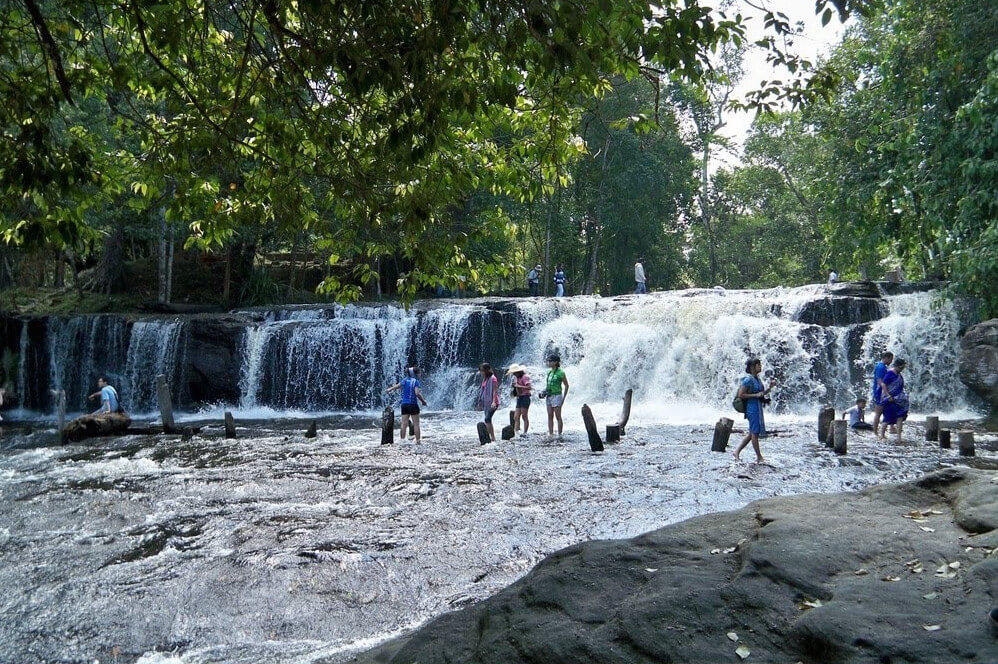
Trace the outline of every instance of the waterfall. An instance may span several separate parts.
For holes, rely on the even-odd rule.
[[[51,317],[46,320],[46,333],[45,346],[47,351],[49,372],[48,381],[49,390],[65,390],[69,410],[87,409],[91,404],[86,397],[96,390],[96,380],[104,373],[111,383],[115,383],[128,346],[125,320],[115,316],[93,315],[64,318]],[[54,403],[50,395],[44,395],[46,404]],[[44,404],[30,404],[37,408]]]
[[[118,388],[125,410],[137,413],[153,412],[157,407],[156,377],[161,374],[165,375],[169,384],[175,387],[182,382],[182,358],[177,356],[185,323],[175,320],[137,321],[132,325],[125,368]]]
[[[21,327],[19,342],[18,359],[17,390],[19,401],[19,405],[23,409],[28,406],[28,368],[29,337],[28,322],[24,321]]]

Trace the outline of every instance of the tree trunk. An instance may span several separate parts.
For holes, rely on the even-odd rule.
[[[64,275],[65,271],[64,254],[62,250],[55,250],[55,264],[54,285],[56,288],[60,288],[64,287]]]
[[[544,272],[541,276],[543,284],[543,295],[546,296],[549,294],[549,286],[552,276],[550,257],[551,235],[551,227],[552,219],[555,213],[556,207],[552,199],[546,221],[544,256]],[[560,185],[558,191],[560,194]]]
[[[227,248],[226,254],[224,274],[223,285],[223,301],[227,303],[230,301],[231,291],[232,263],[232,248],[231,245]]]
[[[165,204],[159,208],[160,226],[160,234],[158,250],[158,301],[161,303],[167,303],[167,289],[166,285],[167,273],[166,262],[167,264],[167,225]]]

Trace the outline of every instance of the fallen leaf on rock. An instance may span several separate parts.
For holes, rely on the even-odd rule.
[[[800,610],[806,610],[823,606],[822,602],[819,600],[811,600],[805,599],[797,605]]]
[[[645,571],[651,573],[657,572],[659,570],[656,568],[645,568]]]
[[[726,636],[730,640],[734,642],[737,642],[739,637],[738,637],[737,633],[733,632],[728,632]]]
[[[882,578],[882,580],[886,582],[895,582],[900,580],[900,577],[892,576],[887,576]]]
[[[924,597],[922,598],[929,600],[935,599],[938,595],[936,592],[932,592],[922,596]]]
[[[923,514],[932,515],[941,515],[944,513],[935,509],[931,509],[927,511],[929,512],[923,512]]]
[[[965,552],[969,552],[973,550],[974,548],[973,546],[969,546],[965,548]]]
[[[959,569],[961,565],[960,561],[955,561],[948,564],[948,567],[952,569]]]
[[[721,549],[719,548],[715,548],[710,551],[710,554],[713,555],[719,554],[721,553]]]
[[[725,548],[723,551],[724,554],[728,554],[736,551],[738,547],[728,547],[730,548]]]
[[[862,568],[855,571],[854,574],[858,576],[867,575],[869,572],[864,568]]]
[[[751,652],[746,646],[741,645],[734,651],[740,658],[744,660],[750,656]]]
[[[919,527],[922,531],[931,533],[935,532],[935,529],[930,527],[923,526],[919,526]]]
[[[937,625],[923,625],[923,629],[926,631],[937,631],[941,630],[941,625],[935,624]]]

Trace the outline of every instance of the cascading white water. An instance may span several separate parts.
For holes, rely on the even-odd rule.
[[[22,324],[19,342],[18,359],[17,391],[19,398],[19,404],[22,409],[27,407],[28,383],[28,369],[29,337],[28,322]]]
[[[174,384],[174,377],[180,364],[177,356],[184,325],[183,321],[175,320],[136,321],[132,326],[123,380],[118,389],[125,409],[137,413],[150,412],[156,408],[156,378],[160,373],[166,376],[169,384]]]
[[[48,354],[49,383],[50,390],[65,390],[70,410],[88,407],[87,395],[96,390],[95,380],[102,374],[107,373],[109,379],[116,378],[112,371],[122,363],[127,346],[125,321],[117,317],[96,315],[65,318],[50,318],[46,320],[46,347]],[[25,358],[29,353],[23,352]]]

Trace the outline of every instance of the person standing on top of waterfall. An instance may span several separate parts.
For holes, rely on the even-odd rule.
[[[881,356],[881,360],[876,363],[873,376],[872,391],[873,405],[874,415],[872,423],[872,428],[876,433],[883,411],[883,396],[881,383],[888,370],[888,366],[893,362],[894,357],[892,352],[888,351],[884,351]]]
[[[107,382],[105,377],[101,376],[97,381],[99,391],[88,396],[90,400],[101,399],[101,406],[91,414],[93,415],[121,412],[120,400],[117,392],[114,387]]]
[[[565,373],[560,366],[560,356],[553,354],[548,357],[548,365],[549,369],[546,379],[546,386],[542,396],[546,399],[549,437],[554,435],[554,422],[556,418],[558,425],[558,436],[561,437],[563,430],[562,409],[569,390],[569,385]]]
[[[881,428],[878,432],[879,440],[886,440],[887,427],[896,425],[897,443],[901,445],[903,424],[907,417],[909,408],[909,397],[905,389],[905,385],[902,373],[906,366],[906,360],[897,357],[880,382],[883,401],[883,414]]]
[[[539,286],[540,276],[543,270],[541,265],[537,264],[528,272],[527,279],[530,296],[537,297],[539,293]]]
[[[734,453],[734,458],[739,461],[741,451],[751,442],[757,458],[757,463],[763,463],[764,461],[759,444],[759,436],[763,431],[763,413],[764,400],[768,401],[765,396],[775,387],[775,379],[771,381],[769,386],[764,388],[759,376],[762,370],[762,362],[757,358],[751,358],[746,363],[745,369],[747,374],[742,380],[738,395],[745,403],[745,418],[749,420],[749,432],[742,441]]]
[[[494,428],[492,422],[493,415],[498,410],[499,404],[499,388],[498,379],[494,374],[491,365],[487,363],[480,364],[480,370],[483,380],[479,389],[478,402],[484,414],[484,419],[491,442],[495,442]]]
[[[565,286],[566,278],[562,267],[560,264],[556,266],[556,270],[553,278],[556,286],[556,290],[555,297],[563,297],[565,294]]]
[[[636,285],[635,290],[635,294],[642,294],[647,293],[646,281],[646,277],[643,265],[644,258],[639,258],[634,265],[634,277]]]
[[[411,417],[416,445],[421,442],[420,413],[419,401],[425,407],[427,403],[421,392],[421,384],[417,377],[420,370],[416,367],[408,367],[405,371],[405,377],[398,383],[385,389],[386,394],[401,388],[401,415],[400,440],[405,440],[409,422]]]

